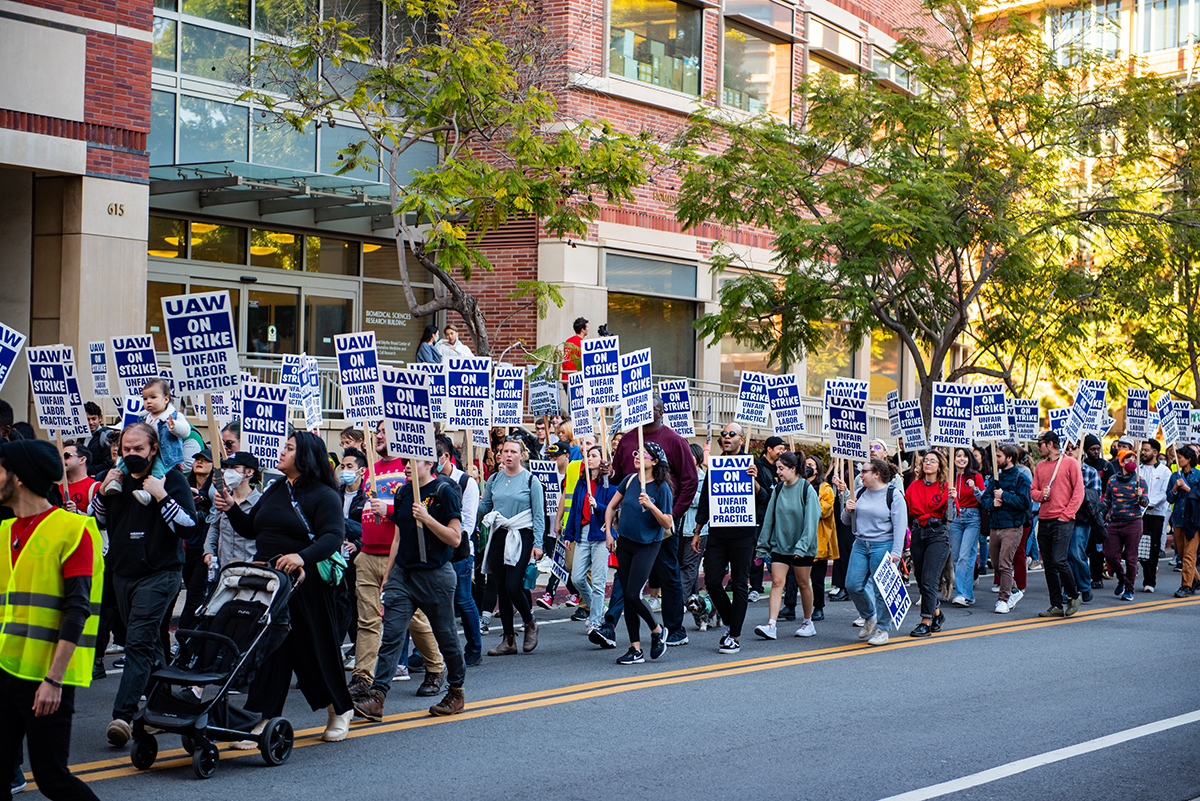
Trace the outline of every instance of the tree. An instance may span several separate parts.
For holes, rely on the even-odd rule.
[[[696,112],[675,151],[684,165],[677,215],[686,226],[714,220],[731,227],[754,226],[775,232],[775,268],[767,273],[748,272],[723,284],[719,312],[698,319],[697,329],[713,342],[727,335],[762,348],[785,369],[824,342],[821,320],[845,320],[851,348],[874,329],[893,330],[915,364],[922,406],[928,416],[933,382],[978,374],[1005,381],[1015,393],[1047,360],[1046,336],[1082,336],[1091,308],[1094,278],[1078,268],[1078,244],[1094,231],[1143,212],[1117,203],[1100,187],[1090,194],[1066,179],[1112,130],[1134,144],[1145,139],[1147,105],[1127,66],[1086,50],[1061,58],[1043,44],[1041,27],[1024,18],[981,20],[974,2],[926,0],[930,29],[908,31],[891,59],[908,71],[915,93],[901,92],[865,74],[850,82],[828,72],[801,87],[805,105],[794,125],[769,117],[740,120],[705,111]],[[954,348],[973,340],[977,347],[952,371],[944,367]],[[718,247],[712,264],[717,271],[737,265],[736,254]]]
[[[378,163],[387,181],[399,255],[398,268],[409,310],[418,318],[446,309],[460,314],[480,355],[491,354],[488,322],[477,301],[462,284],[477,270],[492,270],[491,263],[475,245],[487,233],[518,217],[533,216],[552,236],[582,236],[602,201],[620,205],[645,180],[656,149],[649,134],[623,134],[604,121],[567,120],[560,117],[553,94],[566,86],[564,50],[570,44],[547,36],[538,8],[517,0],[456,3],[451,0],[387,0],[375,31],[370,19],[348,13],[320,19],[309,0],[276,0],[271,5],[275,37],[252,56],[248,80],[254,88],[245,93],[276,119],[301,132],[311,123],[334,125],[332,112],[349,112],[366,131],[362,139],[341,150],[339,174],[349,174],[362,165]],[[404,253],[406,246],[446,293],[418,304]],[[544,317],[550,303],[563,304],[558,288],[543,281],[520,282],[515,296],[527,298]],[[410,171],[404,156],[427,142],[436,143],[440,158],[435,166]],[[354,12],[354,0],[341,0],[338,10]]]

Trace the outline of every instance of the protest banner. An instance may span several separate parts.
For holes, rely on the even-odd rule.
[[[1152,438],[1158,438],[1160,426],[1160,418],[1157,411],[1150,411],[1148,430]]]
[[[89,369],[92,381],[93,395],[98,398],[112,396],[108,382],[107,343],[102,341],[88,343],[89,363]]]
[[[933,388],[931,411],[931,424],[929,442],[933,447],[972,447],[973,388],[969,385],[944,382],[935,382]]]
[[[280,384],[288,387],[288,401],[289,407],[303,409],[303,372],[305,352],[297,355],[289,354],[282,354],[282,364],[280,376]]]
[[[560,414],[562,409],[558,382],[545,377],[533,377],[532,369],[528,380],[529,392],[529,411],[532,417],[547,417]]]
[[[1006,405],[1008,409],[1010,426],[1010,439],[1016,442],[1030,442],[1036,440],[1039,432],[1040,418],[1040,409],[1039,402],[1035,399],[1021,399],[1006,399]]]
[[[573,426],[573,432],[578,436],[595,433],[592,410],[586,403],[584,378],[581,372],[570,373],[568,379],[568,406]]]
[[[435,364],[427,363],[411,363],[405,368],[411,371],[422,372],[429,376],[428,383],[433,420],[436,423],[447,424],[449,403],[447,394],[446,375],[446,365],[442,363]]]
[[[1064,427],[1067,442],[1080,442],[1088,432],[1102,437],[1104,433],[1103,424],[1107,415],[1106,403],[1107,381],[1092,379],[1081,379],[1078,384],[1074,400]]]
[[[1000,441],[1009,438],[1009,429],[1004,384],[979,384],[973,386],[972,403],[973,437],[980,440]]]
[[[68,392],[68,404],[75,421],[73,427],[57,432],[59,437],[70,439],[91,437],[91,430],[87,420],[87,416],[78,382],[74,352],[73,348],[69,346],[63,346],[63,363]]]
[[[1200,409],[1187,409],[1188,419],[1188,431],[1187,442],[1200,442]],[[1175,407],[1178,411],[1181,408],[1176,403]],[[1180,415],[1182,420],[1182,411],[1179,411]]]
[[[551,572],[561,583],[565,585],[569,577],[569,573],[566,567],[566,560],[567,556],[566,543],[562,537],[558,537],[555,541],[555,546],[551,554],[550,568]]]
[[[621,354],[619,359],[621,395],[618,409],[621,420],[621,431],[627,432],[637,428],[639,451],[644,450],[644,437],[642,426],[654,422],[653,389],[651,370],[651,355],[649,349],[642,349],[628,354]],[[646,486],[645,463],[640,457],[637,461],[639,476],[642,486]]]
[[[754,496],[754,481],[748,471],[753,462],[753,455],[718,455],[714,454],[709,456],[708,497],[710,514],[709,527],[753,526],[757,524]]]
[[[384,417],[375,335],[373,331],[334,335],[343,403],[343,414],[348,421],[368,427]],[[373,452],[374,448],[367,448],[368,455]]]
[[[663,405],[663,422],[674,431],[684,437],[695,437],[695,428],[689,387],[686,379],[664,379],[659,382],[659,392]]]
[[[288,437],[288,388],[284,386],[254,382],[241,385],[241,448],[255,456],[265,467],[274,467]]]
[[[887,392],[886,400],[889,423],[890,436],[895,437],[902,436],[902,429],[900,423],[898,408],[900,398],[898,389]]]
[[[1128,388],[1127,393],[1125,432],[1127,436],[1136,442],[1148,439],[1153,436],[1149,428],[1150,416],[1150,393],[1148,389]]]
[[[236,338],[230,295],[227,289],[209,292],[163,297],[161,301],[172,370],[180,396],[233,390],[239,383],[239,367]]]
[[[0,322],[0,389],[2,389],[26,339],[24,335]]]
[[[180,397],[176,391],[176,385],[174,379],[174,371],[170,368],[160,368],[159,373],[159,377],[163,379],[167,382],[169,392],[172,398]]]
[[[892,559],[885,556],[873,575],[874,582],[890,614],[892,622],[891,629],[897,631],[911,605],[911,600],[905,587],[905,583]]]
[[[768,415],[770,408],[766,385],[767,374],[741,370],[735,414],[735,420],[753,427],[767,428],[769,420]]]
[[[847,378],[825,379],[822,397],[822,434],[826,436],[830,432],[829,419],[829,400],[834,389],[848,389],[852,391],[855,397],[865,402],[868,400],[868,390],[864,388],[868,385],[863,381]]]
[[[829,411],[830,456],[837,459],[848,459],[864,462],[868,457],[868,419],[867,402],[868,382],[845,379],[828,384],[827,404]]]
[[[919,399],[900,400],[897,404],[897,414],[903,440],[903,449],[911,453],[928,448],[922,411]]]
[[[446,382],[448,403],[448,425],[452,428],[488,428],[491,424],[491,384],[492,360],[488,357],[477,357],[463,358],[453,357],[447,360]]]
[[[74,425],[74,415],[70,405],[63,345],[49,346],[32,346],[26,349],[27,360],[38,423],[39,427],[49,432],[72,429]]]
[[[773,419],[774,432],[778,435],[788,437],[790,449],[794,449],[794,435],[806,433],[805,422],[801,396],[796,375],[790,374],[766,376],[766,384],[768,401]]]
[[[1048,422],[1050,430],[1060,437],[1060,444],[1065,442],[1066,425],[1067,419],[1070,414],[1070,408],[1061,408],[1048,410]]]
[[[144,417],[146,413],[143,400],[140,394],[133,396],[125,396],[122,400],[121,413],[122,411],[122,428],[141,421]]]
[[[1182,426],[1173,401],[1170,394],[1165,392],[1156,399],[1156,409],[1159,416],[1163,435],[1163,448],[1173,446],[1178,447],[1180,443]]]
[[[583,370],[586,402],[589,407],[604,408],[618,405],[620,397],[619,376],[619,338],[615,336],[583,339],[581,345],[581,359]]]
[[[556,462],[551,460],[532,460],[528,462],[530,473],[542,484],[545,503],[545,512],[552,522],[557,515],[562,493],[562,478],[559,473]],[[533,514],[538,514],[536,509]]]
[[[119,388],[121,396],[140,395],[147,381],[158,376],[158,370],[153,343],[153,335],[115,337],[110,340]]]
[[[500,427],[521,426],[524,403],[524,386],[525,376],[523,367],[497,363],[494,370],[493,383],[493,394],[492,426]],[[574,418],[574,409],[571,414]]]
[[[427,374],[409,370],[396,369],[383,365],[380,369],[384,411],[384,427],[390,456],[394,458],[415,459],[436,462],[437,458],[429,378]]]

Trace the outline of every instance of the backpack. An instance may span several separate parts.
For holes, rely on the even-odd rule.
[[[475,532],[462,531],[459,545],[455,548],[451,558],[451,562],[457,562],[470,557],[472,553],[472,538]],[[439,476],[440,479],[449,481],[457,486],[460,499],[460,504],[470,477],[464,472],[456,482],[453,481],[444,476]]]
[[[891,509],[894,497],[895,485],[889,482],[887,489],[886,503],[889,510]],[[863,494],[868,490],[864,487],[861,487],[856,494],[856,501],[861,498]]]
[[[1101,494],[1091,487],[1085,487],[1084,499],[1075,517],[1076,525],[1086,525],[1092,528],[1105,526]]]

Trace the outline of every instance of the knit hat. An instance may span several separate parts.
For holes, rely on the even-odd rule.
[[[1085,438],[1083,447],[1086,450],[1094,446],[1100,446],[1101,442],[1097,436],[1093,434],[1087,434]]]
[[[1132,456],[1136,457],[1135,452],[1129,449],[1122,449],[1118,451],[1117,458],[1118,464],[1122,464],[1125,462],[1126,458]]]
[[[32,440],[24,439],[6,442],[0,445],[0,457],[9,472],[13,472],[29,490],[40,497],[46,497],[53,485],[62,479],[64,472],[63,462],[55,446],[45,440]]]

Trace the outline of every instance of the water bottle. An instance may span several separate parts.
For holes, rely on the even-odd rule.
[[[215,559],[208,565],[207,580],[210,585],[215,582],[219,569],[218,563]]]

